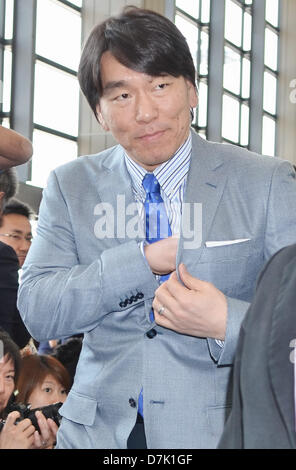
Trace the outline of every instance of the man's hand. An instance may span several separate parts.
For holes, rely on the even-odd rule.
[[[154,274],[162,275],[172,273],[176,268],[176,259],[179,235],[175,235],[151,244],[149,244],[144,246],[144,250],[145,256],[149,265],[151,269]]]
[[[0,434],[0,449],[30,449],[34,441],[34,436],[35,428],[29,419],[25,419],[16,424],[15,425],[15,421],[20,417],[20,413],[16,411],[9,413],[6,422]]]
[[[41,411],[36,411],[35,413],[38,423],[39,428],[41,432],[40,435],[36,429],[34,436],[34,443],[32,448],[37,449],[52,449],[56,441],[56,437],[58,429],[58,427],[54,421],[50,418],[46,419]]]
[[[26,163],[32,156],[33,150],[31,142],[26,138],[20,134],[10,129],[0,126],[0,169],[5,169]]]
[[[164,282],[156,291],[154,300],[152,306],[154,310],[155,320],[158,325],[168,328],[180,333],[198,337],[206,337],[224,340],[226,331],[227,307],[227,301],[225,295],[212,284],[198,279],[189,274],[183,263],[179,267],[179,272],[180,278],[184,285],[179,282],[176,272],[173,272],[168,281]],[[158,312],[161,307],[165,307],[161,315]]]

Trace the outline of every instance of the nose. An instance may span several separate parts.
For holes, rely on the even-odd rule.
[[[52,404],[62,401],[60,396],[59,391],[55,391],[52,395],[51,397],[51,401],[50,404]]]
[[[23,251],[23,252],[27,253],[31,245],[31,241],[27,240],[24,237],[20,242],[19,246],[19,250]]]
[[[158,111],[157,106],[155,102],[151,96],[150,97],[148,93],[144,92],[137,98],[136,103],[136,121],[140,123],[142,122],[147,123],[148,123],[154,120],[158,115]]]

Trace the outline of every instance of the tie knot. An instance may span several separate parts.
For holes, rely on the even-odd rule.
[[[158,181],[153,173],[147,173],[144,177],[142,184],[146,192],[147,193],[160,194],[160,186]]]

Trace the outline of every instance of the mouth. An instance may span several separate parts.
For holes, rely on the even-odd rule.
[[[142,136],[137,137],[137,139],[143,142],[152,142],[157,140],[162,137],[165,133],[167,131],[163,130],[160,130],[162,131],[158,131],[141,135]]]

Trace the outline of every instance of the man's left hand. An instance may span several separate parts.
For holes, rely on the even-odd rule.
[[[161,285],[156,291],[152,306],[154,310],[155,322],[159,325],[173,330],[179,333],[199,337],[206,337],[224,340],[226,331],[227,307],[227,301],[225,295],[212,284],[208,282],[197,279],[189,274],[184,264],[180,264],[179,269],[179,275],[183,284],[179,281],[176,272],[173,272],[168,280]]]

